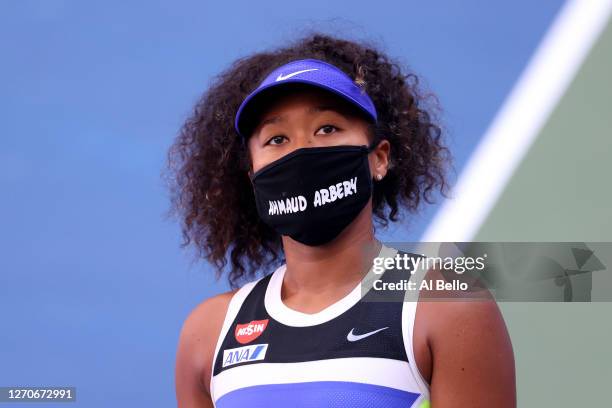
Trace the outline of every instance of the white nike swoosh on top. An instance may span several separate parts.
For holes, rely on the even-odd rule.
[[[319,69],[314,68],[312,69],[307,69],[291,73],[284,76],[281,74],[280,73],[276,80],[277,81],[279,81],[287,79],[293,76],[297,75],[301,73],[318,70]]]
[[[349,332],[347,336],[347,340],[351,342],[357,341],[372,335],[383,330],[387,329],[389,327],[384,327],[370,332],[358,335],[355,335],[353,332],[354,328]]]

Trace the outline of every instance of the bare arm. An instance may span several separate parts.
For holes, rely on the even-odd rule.
[[[203,302],[194,309],[184,322],[179,338],[176,357],[175,378],[176,395],[178,408],[212,408],[213,404],[211,399],[209,385],[210,385],[212,362],[217,340],[220,333],[229,302],[235,290],[210,298]]]
[[[461,299],[467,297],[465,293],[444,292],[445,297],[457,298],[451,301],[426,301],[419,304],[419,317],[417,321],[420,331],[425,336],[417,336],[424,340],[430,359],[421,359],[428,362],[422,371],[430,382],[431,396],[431,404],[433,408],[446,408],[462,406],[476,408],[483,407],[516,408],[516,391],[514,358],[511,342],[501,313],[495,301],[486,290],[479,300]],[[438,273],[432,273],[433,278],[443,278]]]

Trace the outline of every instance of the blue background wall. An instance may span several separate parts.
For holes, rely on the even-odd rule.
[[[77,386],[80,407],[174,406],[174,358],[179,329],[188,312],[203,299],[227,289],[225,282],[215,282],[206,263],[191,263],[192,252],[179,250],[180,235],[177,223],[163,218],[169,201],[160,176],[169,144],[211,78],[237,57],[278,45],[309,28],[378,41],[392,57],[397,57],[421,76],[426,88],[437,94],[459,172],[521,72],[563,1],[459,2],[382,1],[371,4],[345,1],[267,2],[265,10],[247,1],[218,2],[190,1],[105,2],[4,0],[0,4],[0,320],[0,386],[25,385]],[[394,226],[379,236],[384,240],[416,241],[435,212],[434,205],[405,225]]]

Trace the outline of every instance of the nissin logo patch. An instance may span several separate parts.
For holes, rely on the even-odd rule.
[[[263,320],[254,320],[249,323],[245,324],[237,324],[235,331],[235,337],[238,342],[242,344],[248,343],[254,340],[261,335],[266,328],[268,323],[269,319]]]
[[[245,362],[263,360],[265,356],[268,346],[268,344],[254,344],[256,345],[245,346],[237,348],[224,350],[222,367],[225,367]]]

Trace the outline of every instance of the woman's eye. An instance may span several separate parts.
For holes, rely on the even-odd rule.
[[[267,141],[266,144],[275,145],[282,144],[284,139],[286,139],[286,137],[281,135],[276,135],[278,136],[274,136]]]
[[[324,134],[328,134],[332,133],[332,129],[338,130],[339,129],[335,126],[331,125],[325,125],[321,127],[320,126],[319,130],[324,130]]]

